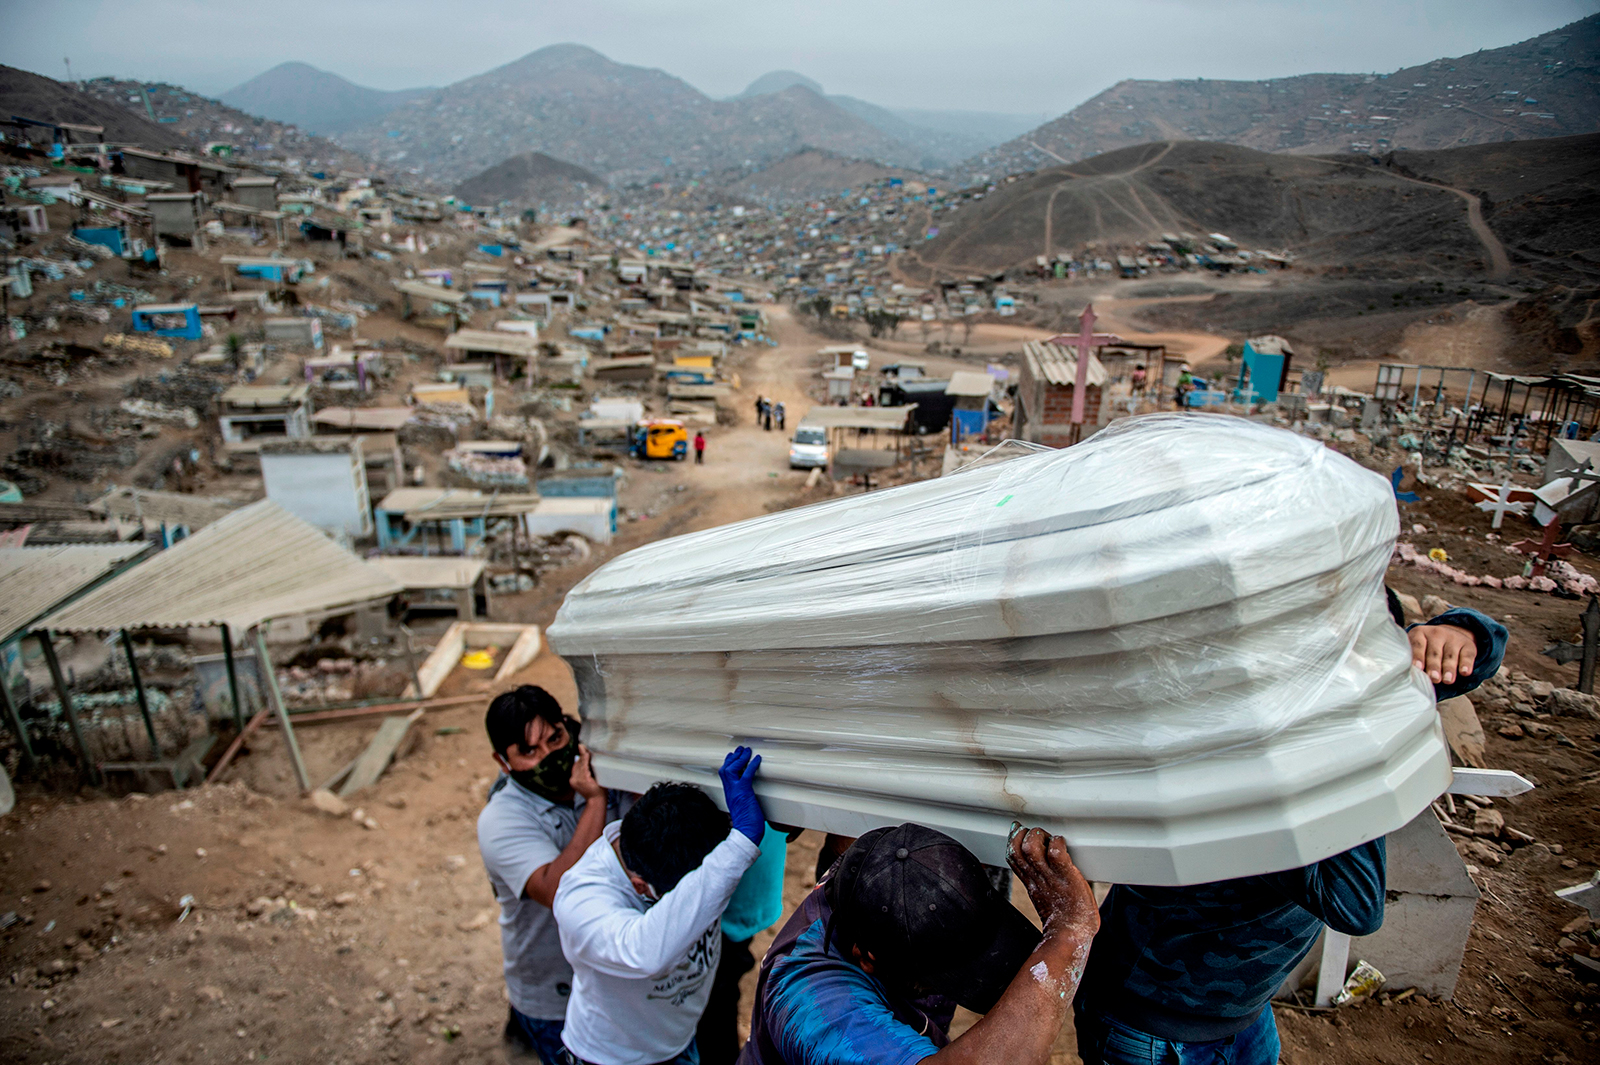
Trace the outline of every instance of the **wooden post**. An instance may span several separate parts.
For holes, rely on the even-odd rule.
[[[41,630],[35,633],[45,660],[82,761],[83,770],[92,784],[98,784],[100,779],[99,771],[91,756],[71,699],[71,694],[63,674],[48,630]]]
[[[1593,695],[1597,654],[1597,643],[1600,643],[1600,599],[1591,593],[1588,605],[1581,618],[1583,633],[1583,648],[1578,689],[1582,693]]]
[[[37,759],[25,727],[11,694],[8,682],[4,674],[3,665],[0,665],[0,700],[9,722],[18,736],[19,746],[22,753],[22,766],[31,769],[36,765]]]
[[[268,697],[283,733],[285,743],[297,781],[303,793],[310,793],[311,784],[288,713],[284,705],[266,643],[265,630],[268,623],[264,622],[255,629],[255,642],[258,668],[263,676]]]
[[[240,698],[236,666],[230,628],[227,624],[220,625],[231,706],[236,725],[242,734],[245,725]]]
[[[150,760],[155,761],[160,759],[161,752],[149,707],[148,700],[137,664],[133,645],[126,629],[121,629],[120,639],[130,672],[139,709],[145,726],[151,749]]]

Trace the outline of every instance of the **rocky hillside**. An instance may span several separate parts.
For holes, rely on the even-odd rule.
[[[1518,44],[1435,61],[1384,75],[1313,74],[1262,81],[1123,81],[1051,122],[966,162],[963,173],[1009,174],[1074,162],[1130,145],[1162,140],[1210,140],[1274,152],[1316,153],[1436,148],[1519,139],[1567,136],[1600,131],[1600,14]]]
[[[741,167],[755,167],[810,145],[895,165],[915,165],[921,154],[801,85],[745,99],[717,101],[662,71],[619,64],[584,46],[558,45],[541,49],[509,64],[426,95],[340,138],[342,144],[423,176],[453,185],[521,151],[537,151],[583,166],[615,182],[652,180],[664,174],[693,175]]]
[[[0,64],[0,110],[6,114],[37,120],[103,126],[107,141],[138,144],[157,148],[178,147],[184,143],[184,137],[171,126],[152,123],[145,116],[133,114],[120,105],[43,76]]]
[[[200,149],[212,141],[232,145],[238,158],[297,160],[304,169],[341,169],[364,173],[371,169],[367,161],[326,139],[308,134],[293,125],[246,114],[221,102],[175,85],[99,78],[84,83],[84,91],[99,102],[142,117],[154,112],[159,129],[172,131],[173,137]]]
[[[808,148],[780,160],[727,186],[728,191],[753,200],[780,204],[836,196],[846,189],[858,189],[894,176],[910,183],[927,183],[929,178],[910,168],[894,168],[813,148]]]
[[[510,158],[465,181],[455,189],[455,195],[471,204],[495,204],[506,202],[527,206],[551,205],[581,200],[588,190],[605,188],[604,180],[588,170],[538,152],[527,152]]]
[[[940,235],[913,250],[921,265],[949,275],[1025,266],[1041,255],[1077,254],[1094,245],[1104,254],[1171,235],[1198,237],[1219,231],[1246,248],[1291,251],[1303,265],[1322,265],[1368,273],[1481,271],[1487,264],[1485,250],[1471,231],[1462,199],[1448,190],[1422,185],[1363,157],[1340,160],[1271,154],[1237,146],[1200,142],[1137,145],[1006,183],[981,200],[967,201],[936,216]]]
[[[431,91],[427,89],[384,91],[357,85],[339,76],[300,62],[285,62],[220,95],[219,100],[246,113],[294,125],[310,133],[326,136],[336,135],[377,119],[407,102]]]

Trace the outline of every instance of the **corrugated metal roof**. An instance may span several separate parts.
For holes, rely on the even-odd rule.
[[[1053,344],[1029,342],[1024,345],[1023,354],[1034,376],[1054,385],[1076,385],[1077,357],[1075,350]],[[1098,358],[1091,351],[1086,385],[1103,387],[1108,379],[1108,373]]]
[[[377,506],[378,510],[388,513],[401,513],[408,522],[514,516],[532,512],[539,506],[541,497],[536,493],[487,493],[465,489],[423,488],[401,488],[391,491]]]
[[[312,416],[312,421],[318,424],[361,429],[396,430],[405,425],[416,412],[412,407],[375,407],[371,408],[329,408],[318,411]]]
[[[125,628],[212,626],[226,623],[239,632],[268,619],[344,607],[396,594],[402,589],[392,577],[340,547],[308,523],[267,499],[233,512],[139,566],[124,573],[43,621],[40,626],[62,631],[108,631]]]
[[[460,304],[467,299],[465,293],[417,281],[396,281],[395,288],[400,292],[421,298],[452,305]]]
[[[448,350],[465,351],[482,351],[513,356],[526,357],[537,353],[540,344],[536,338],[514,333],[484,330],[460,330],[447,337],[444,345]]]
[[[994,379],[986,372],[964,370],[953,372],[945,389],[946,395],[979,397],[989,395],[994,386]]]
[[[417,557],[383,556],[372,560],[372,564],[381,569],[405,589],[454,589],[469,588],[479,579],[487,565],[486,560],[454,557]]]
[[[149,548],[147,541],[98,545],[64,545],[0,549],[0,644],[28,630],[38,618]]]
[[[818,406],[812,407],[801,420],[800,425],[827,429],[836,428],[851,428],[896,431],[903,430],[908,418],[917,405],[909,404],[904,406],[886,407],[840,407]]]
[[[238,508],[239,504],[232,500],[219,497],[208,497],[165,491],[147,490],[129,486],[114,486],[88,505],[88,509],[111,518],[129,521],[146,520],[187,526],[191,531],[197,531]]]

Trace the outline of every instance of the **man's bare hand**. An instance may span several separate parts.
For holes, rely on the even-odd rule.
[[[1473,669],[1477,650],[1476,638],[1471,631],[1457,626],[1442,624],[1438,625],[1420,625],[1410,630],[1408,634],[1415,666],[1425,672],[1433,684],[1453,684],[1457,678],[1470,675]]]
[[[1010,865],[1017,875],[1039,914],[1047,933],[1071,928],[1084,931],[1091,936],[1099,929],[1099,917],[1092,890],[1071,859],[1066,841],[1039,828],[1026,829],[1014,822],[1009,839]]]
[[[591,770],[591,753],[587,747],[580,743],[578,755],[574,762],[569,779],[570,785],[577,794],[583,796],[587,802],[600,799],[605,791],[597,782]]]

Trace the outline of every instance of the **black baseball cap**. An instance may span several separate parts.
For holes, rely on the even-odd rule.
[[[988,1012],[1040,942],[1042,933],[996,889],[976,856],[947,834],[909,823],[866,832],[841,857],[825,887],[825,896],[833,913],[834,928],[842,939],[872,953],[875,965],[887,978],[936,992],[977,1013]]]

